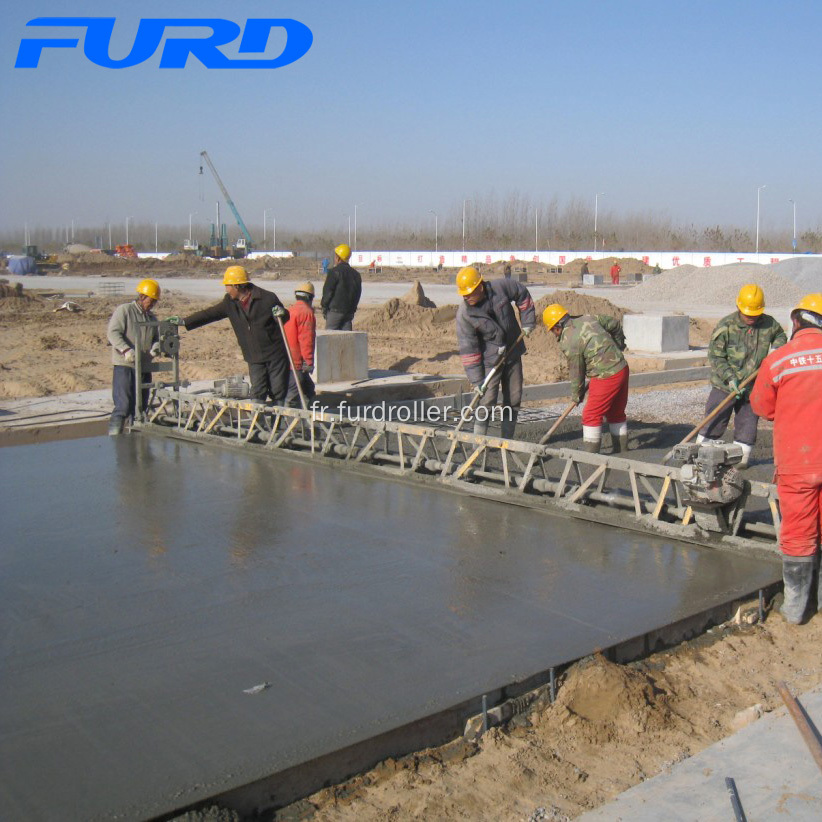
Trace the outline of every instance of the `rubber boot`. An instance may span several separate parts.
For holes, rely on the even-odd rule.
[[[620,423],[614,423],[609,425],[610,434],[613,454],[623,453],[627,451],[627,421]]]
[[[734,445],[739,445],[742,449],[742,460],[734,467],[740,470],[746,470],[749,466],[749,461],[753,448],[754,447],[748,444],[734,441]]]
[[[814,573],[814,561],[811,557],[798,559],[783,557],[783,567],[784,601],[780,612],[786,621],[793,624],[799,624],[802,620],[807,609]]]
[[[475,418],[473,428],[473,434],[478,435],[486,436],[488,431],[489,423],[488,419],[482,420],[482,421]]]
[[[599,453],[601,444],[601,438],[594,440],[583,439],[582,450],[591,453]]]
[[[515,431],[518,415],[518,409],[511,409],[511,416],[509,420],[506,413],[501,422],[501,438],[506,439],[513,439]]]
[[[822,557],[820,554],[819,550],[817,550],[815,566],[817,606],[817,611],[822,613]]]
[[[124,418],[111,418],[108,429],[108,436],[118,436],[122,434],[123,430],[124,422]]]

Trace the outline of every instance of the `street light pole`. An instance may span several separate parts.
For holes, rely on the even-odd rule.
[[[463,204],[462,229],[462,251],[465,252],[465,239],[466,217],[466,204],[472,200],[468,199],[464,199]]]
[[[348,244],[350,248],[351,246],[351,215],[348,215]]]
[[[759,245],[760,223],[760,192],[768,186],[762,185],[757,188],[757,208],[756,231],[756,254],[758,257],[759,251]]]
[[[594,250],[596,253],[597,247],[597,231],[598,209],[598,196],[605,196],[605,193],[597,193],[595,196],[595,210],[594,233]]]
[[[356,251],[357,249],[357,214],[358,204],[355,204],[354,209],[354,243],[353,250]]]
[[[797,241],[796,218],[796,205],[795,201],[791,200],[793,208],[793,241],[792,243],[793,247],[793,251],[796,252],[797,248]]]
[[[438,215],[434,210],[429,210],[429,213],[432,213],[435,217],[435,254],[438,254]]]

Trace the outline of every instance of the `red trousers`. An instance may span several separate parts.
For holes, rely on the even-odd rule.
[[[812,556],[818,548],[822,531],[822,472],[813,474],[799,474],[777,475],[777,486],[782,520],[780,534],[780,549],[785,556],[801,557]]]
[[[586,426],[600,426],[604,416],[608,423],[620,423],[626,421],[625,409],[627,404],[628,395],[629,369],[627,365],[616,374],[606,378],[591,378],[588,387],[588,398],[582,414],[582,423]]]

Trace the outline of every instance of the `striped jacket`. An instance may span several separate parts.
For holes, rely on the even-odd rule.
[[[754,384],[750,399],[752,408],[757,415],[774,421],[774,459],[780,474],[811,474],[822,473],[822,330],[807,328],[796,332],[790,342],[769,354],[763,362]]]
[[[525,344],[521,341],[511,350],[521,330],[511,303],[516,303],[523,328],[535,326],[536,319],[534,303],[526,287],[517,281],[509,279],[500,279],[493,281],[485,281],[486,299],[478,305],[472,307],[462,300],[457,310],[456,325],[459,353],[468,379],[472,385],[479,385],[493,366],[498,357],[499,348],[505,346],[510,350],[508,361],[515,361],[525,353]]]

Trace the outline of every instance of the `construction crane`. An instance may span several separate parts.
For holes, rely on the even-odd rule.
[[[244,250],[246,254],[252,250],[252,242],[250,234],[245,224],[216,169],[207,152],[204,150],[199,154],[208,166],[218,185],[226,202],[231,210],[239,227],[243,234],[243,239],[239,240],[236,246],[238,250]],[[201,163],[200,168],[200,174],[203,175],[203,167]],[[220,228],[218,225],[217,229],[219,232]]]

